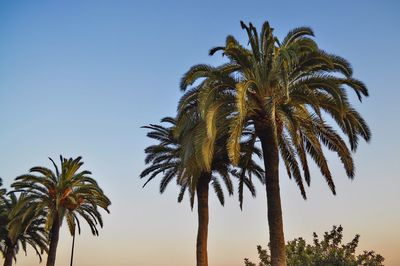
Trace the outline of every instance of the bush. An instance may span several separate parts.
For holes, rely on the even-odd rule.
[[[333,229],[329,232],[325,232],[323,240],[321,242],[315,232],[313,235],[313,245],[307,244],[305,240],[300,237],[288,242],[286,246],[286,250],[287,264],[290,266],[355,266],[359,265],[366,266],[382,266],[384,259],[380,254],[377,254],[373,251],[365,251],[361,254],[355,256],[355,252],[359,242],[359,235],[356,235],[353,240],[346,244],[342,244],[343,232],[342,226],[333,226]],[[269,252],[260,246],[257,246],[260,261],[258,265],[246,259],[244,259],[245,266],[267,266],[271,265]]]

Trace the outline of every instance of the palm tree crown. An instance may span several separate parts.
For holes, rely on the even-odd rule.
[[[35,251],[41,262],[43,253],[48,251],[48,235],[44,227],[45,221],[45,214],[44,210],[37,212],[34,207],[34,204],[31,203],[24,193],[17,197],[14,193],[10,193],[9,198],[5,200],[3,207],[4,208],[1,212],[1,234],[3,240],[0,249],[5,259],[4,265],[12,265],[13,258],[16,261],[16,256],[21,247],[26,254],[27,250],[27,246],[30,245]]]
[[[183,90],[201,78],[205,78],[209,86],[202,86],[204,98],[209,100],[202,105],[205,111],[218,104],[214,101],[216,93],[233,94],[236,108],[232,114],[233,118],[229,126],[231,132],[227,147],[232,163],[237,163],[240,152],[239,140],[242,136],[243,125],[248,122],[257,128],[257,124],[269,125],[276,131],[272,136],[278,144],[281,155],[290,177],[294,177],[300,188],[302,195],[306,198],[300,169],[301,165],[306,183],[310,185],[310,175],[306,153],[316,162],[333,193],[335,193],[335,187],[322,148],[321,144],[338,154],[349,177],[354,178],[354,164],[348,146],[335,129],[328,125],[323,115],[327,114],[332,117],[346,136],[353,151],[357,149],[359,137],[369,141],[371,133],[364,119],[350,104],[347,93],[347,88],[352,88],[361,102],[362,96],[368,96],[368,90],[362,82],[353,78],[351,65],[343,58],[327,53],[320,49],[312,38],[313,32],[310,28],[304,27],[297,28],[289,32],[281,43],[273,34],[273,30],[266,21],[259,36],[253,24],[247,25],[241,22],[242,27],[248,34],[250,49],[243,46],[232,36],[227,37],[225,46],[217,47],[210,50],[210,56],[221,50],[230,62],[219,67],[204,65],[195,65],[184,76],[180,85]]]
[[[207,171],[202,155],[205,140],[199,140],[199,137],[206,138],[204,128],[205,124],[199,124],[193,123],[193,117],[180,118],[185,121],[175,119],[167,116],[160,121],[171,125],[167,127],[160,125],[152,124],[142,127],[152,130],[146,134],[150,138],[157,140],[160,143],[147,147],[145,150],[146,156],[145,163],[150,165],[144,169],[140,175],[140,178],[149,177],[142,187],[145,186],[158,175],[162,175],[160,183],[160,193],[164,192],[168,184],[176,177],[177,184],[181,187],[181,191],[178,197],[178,202],[181,202],[186,191],[189,190],[191,207],[193,208],[194,198],[196,191],[196,186],[201,174]],[[241,147],[244,152],[238,169],[232,168],[225,148],[227,136],[219,137],[214,145],[213,151],[212,162],[210,166],[213,173],[210,180],[219,201],[223,206],[225,201],[223,191],[220,182],[216,175],[220,176],[228,191],[229,195],[233,195],[233,184],[230,176],[236,177],[239,181],[239,190],[240,204],[242,207],[243,195],[243,189],[245,185],[254,197],[255,193],[254,186],[250,177],[254,175],[263,183],[263,171],[250,156],[254,154],[261,157],[261,154],[257,147],[251,145],[255,138],[249,131],[247,135],[251,135],[247,141],[243,141]],[[185,124],[186,128],[176,128],[190,120],[191,126]],[[197,136],[198,140],[194,140]],[[191,114],[185,113],[190,116]]]

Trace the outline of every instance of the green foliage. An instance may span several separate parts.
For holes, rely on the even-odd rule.
[[[306,199],[305,183],[310,186],[310,175],[308,157],[316,163],[332,192],[336,193],[334,182],[324,152],[323,146],[336,153],[340,159],[349,178],[353,178],[355,169],[351,153],[357,149],[360,137],[369,142],[371,135],[368,125],[358,112],[354,109],[349,100],[348,91],[353,91],[360,100],[368,95],[368,90],[362,82],[352,77],[353,71],[349,62],[339,56],[327,53],[319,48],[315,40],[313,31],[307,27],[301,27],[291,30],[282,41],[278,40],[268,22],[264,23],[260,33],[252,24],[240,23],[248,38],[248,46],[242,45],[232,36],[227,36],[225,45],[211,49],[210,56],[219,51],[228,59],[228,63],[215,67],[202,64],[191,67],[182,78],[181,89],[192,95],[196,93],[208,97],[199,97],[199,112],[205,114],[222,100],[227,108],[226,118],[229,122],[226,126],[230,132],[227,147],[230,160],[235,166],[238,162],[241,151],[240,142],[244,126],[252,125],[258,138],[266,134],[262,129],[266,127],[272,130],[272,137],[277,142],[279,151],[289,177],[294,179],[298,186],[302,196]],[[348,140],[348,145],[340,133],[328,124],[325,116],[330,116]],[[206,121],[207,127],[211,127],[210,122]]]
[[[37,213],[33,210],[33,204],[27,199],[26,194],[22,194],[18,197],[13,193],[6,194],[6,189],[0,189],[0,251],[5,258],[9,252],[12,257],[8,258],[16,260],[16,254],[22,249],[26,254],[28,245],[33,248],[41,261],[43,253],[48,251],[48,235],[44,227],[45,221],[45,213],[43,210]],[[1,178],[0,180],[0,187],[1,185]]]
[[[318,234],[314,233],[313,244],[307,244],[303,238],[297,238],[287,243],[286,248],[287,265],[292,266],[355,266],[359,265],[368,266],[382,266],[384,259],[381,255],[376,253],[373,251],[363,251],[363,254],[356,255],[356,249],[358,245],[360,236],[356,235],[348,244],[342,244],[343,234],[343,230],[342,226],[337,227],[333,225],[333,229],[329,232],[325,232],[323,240],[319,240]],[[270,257],[267,250],[262,248],[261,246],[257,246],[260,261],[258,265],[248,260],[247,258],[244,260],[245,266],[267,266],[271,265]]]
[[[20,192],[25,194],[26,200],[30,202],[36,214],[44,210],[46,213],[46,230],[50,230],[56,218],[62,222],[65,217],[72,236],[75,231],[75,224],[78,228],[78,233],[81,231],[80,227],[79,216],[83,218],[88,224],[93,234],[98,235],[98,226],[103,227],[103,222],[98,206],[108,212],[108,208],[111,203],[107,196],[103,192],[94,179],[90,177],[91,173],[87,170],[79,171],[83,163],[80,157],[67,159],[60,156],[61,167],[60,169],[50,157],[50,159],[54,167],[55,172],[48,168],[37,166],[30,169],[30,173],[17,177],[12,185],[14,192]]]
[[[244,259],[245,266],[270,266],[271,264],[271,260],[270,256],[267,251],[268,250],[262,249],[263,248],[259,245],[258,244],[257,249],[260,261],[258,264],[258,265],[252,262],[247,258]]]
[[[194,198],[199,178],[211,174],[210,182],[222,206],[225,201],[221,183],[225,184],[228,191],[229,195],[233,194],[232,176],[239,180],[239,196],[241,205],[243,200],[243,187],[246,186],[254,196],[255,190],[252,182],[249,176],[254,175],[263,182],[263,171],[255,162],[252,158],[253,155],[261,156],[260,151],[254,147],[254,134],[247,132],[248,136],[247,140],[241,143],[243,152],[240,161],[239,168],[235,169],[230,165],[226,147],[227,134],[221,134],[221,131],[217,132],[221,122],[215,108],[213,113],[207,116],[205,119],[210,119],[214,121],[210,128],[206,128],[205,122],[200,115],[195,109],[186,106],[186,112],[181,114],[177,119],[168,117],[161,120],[161,125],[152,124],[142,127],[150,130],[147,134],[148,137],[157,141],[158,143],[150,146],[145,149],[146,156],[145,163],[149,165],[140,173],[140,178],[148,177],[144,186],[159,175],[161,176],[160,187],[160,193],[163,193],[170,182],[175,179],[177,183],[181,188],[178,198],[178,202],[182,201],[186,191],[189,191],[189,195],[192,208],[194,203]],[[189,105],[191,100],[186,99],[194,95],[186,95],[182,101]],[[203,156],[205,150],[209,156]],[[206,157],[209,160],[202,160]]]

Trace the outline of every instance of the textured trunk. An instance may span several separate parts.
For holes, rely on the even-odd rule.
[[[14,248],[11,244],[11,246],[8,246],[6,250],[5,257],[4,266],[12,266],[13,258],[13,252]]]
[[[210,174],[202,174],[198,182],[197,187],[198,214],[198,230],[197,239],[196,252],[197,266],[208,266],[207,242],[208,236],[208,224],[209,220],[208,201],[209,184],[210,180]]]
[[[265,122],[256,125],[256,134],[260,139],[262,147],[265,171],[266,182],[266,186],[268,218],[270,242],[271,256],[271,262],[272,266],[286,266],[285,242],[283,228],[283,221],[281,203],[279,181],[279,151],[277,142],[274,137],[276,131],[273,128],[270,123],[263,121]]]
[[[59,218],[57,214],[54,220],[50,233],[50,243],[48,255],[47,262],[46,266],[54,266],[55,264],[57,247],[59,238],[60,224]]]

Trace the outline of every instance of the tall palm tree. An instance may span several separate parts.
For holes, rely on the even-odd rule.
[[[199,150],[203,150],[202,134],[204,138],[204,125],[192,116],[184,123],[169,117],[162,119],[161,122],[171,124],[167,127],[152,124],[143,128],[151,129],[147,136],[158,141],[158,144],[150,146],[145,149],[146,156],[145,163],[150,164],[140,175],[141,178],[149,176],[144,186],[158,175],[162,173],[162,178],[160,184],[160,193],[164,192],[168,184],[175,178],[177,182],[181,187],[181,191],[178,197],[178,202],[182,201],[186,190],[189,191],[191,208],[193,208],[195,195],[197,195],[198,213],[198,228],[196,250],[196,260],[198,266],[203,266],[208,265],[207,243],[208,233],[209,212],[208,207],[209,184],[211,183],[218,198],[221,204],[224,205],[224,194],[217,176],[218,174],[225,184],[231,196],[233,193],[233,187],[230,174],[234,175],[240,179],[239,191],[243,192],[243,185],[247,186],[254,196],[255,192],[251,180],[244,175],[247,174],[253,174],[262,179],[263,177],[261,168],[257,166],[251,158],[252,152],[257,153],[256,149],[245,155],[248,161],[243,161],[240,174],[231,169],[225,146],[226,143],[218,143],[224,140],[218,136],[213,151],[214,156],[210,165],[210,171],[206,168]],[[177,128],[177,124],[178,124],[186,129]]]
[[[247,25],[241,21],[241,26],[247,32],[250,48],[243,46],[232,36],[227,36],[225,45],[210,50],[210,56],[221,50],[230,62],[218,67],[203,65],[195,65],[183,76],[180,89],[184,90],[200,79],[205,78],[208,86],[203,87],[204,102],[202,111],[207,112],[211,105],[216,105],[214,95],[220,93],[235,95],[235,110],[228,116],[232,118],[229,126],[230,134],[227,147],[230,159],[236,165],[240,155],[240,142],[244,126],[250,123],[253,127],[262,147],[265,171],[269,229],[272,265],[286,265],[284,236],[279,183],[279,159],[283,159],[289,178],[293,176],[300,189],[302,196],[307,198],[302,179],[310,186],[310,174],[308,165],[307,154],[315,161],[334,195],[335,187],[322,147],[323,145],[337,153],[343,164],[349,178],[354,178],[354,165],[350,150],[340,134],[326,122],[325,116],[331,116],[348,140],[351,150],[355,152],[360,137],[368,141],[370,137],[370,130],[361,115],[351,105],[346,92],[350,87],[361,101],[362,96],[368,96],[367,88],[362,82],[353,78],[351,65],[345,59],[322,51],[313,39],[313,31],[306,27],[297,28],[289,32],[282,42],[278,40],[268,22],[264,22],[260,35],[252,24]]]
[[[27,245],[30,245],[36,252],[41,262],[42,259],[41,255],[48,250],[47,244],[48,238],[44,227],[45,219],[45,212],[42,210],[37,213],[33,206],[33,204],[26,199],[26,195],[22,194],[18,197],[13,193],[9,194],[9,199],[5,199],[2,211],[1,212],[1,232],[3,243],[0,248],[5,259],[4,262],[4,266],[11,266],[20,248],[26,253]]]
[[[102,218],[98,208],[99,207],[109,212],[108,208],[111,203],[110,201],[100,188],[95,180],[90,177],[91,172],[85,170],[78,172],[83,164],[81,157],[67,159],[60,156],[61,166],[60,170],[53,160],[49,158],[54,166],[55,172],[48,168],[38,166],[30,169],[31,174],[27,174],[17,177],[12,186],[16,191],[27,193],[26,199],[35,204],[36,210],[44,210],[47,212],[46,223],[46,229],[49,230],[49,249],[47,261],[47,266],[54,266],[56,258],[56,253],[59,237],[60,228],[65,217],[72,236],[74,232],[76,224],[80,233],[80,223],[78,217],[82,217],[88,224],[93,234],[98,235],[97,225],[103,226]]]

